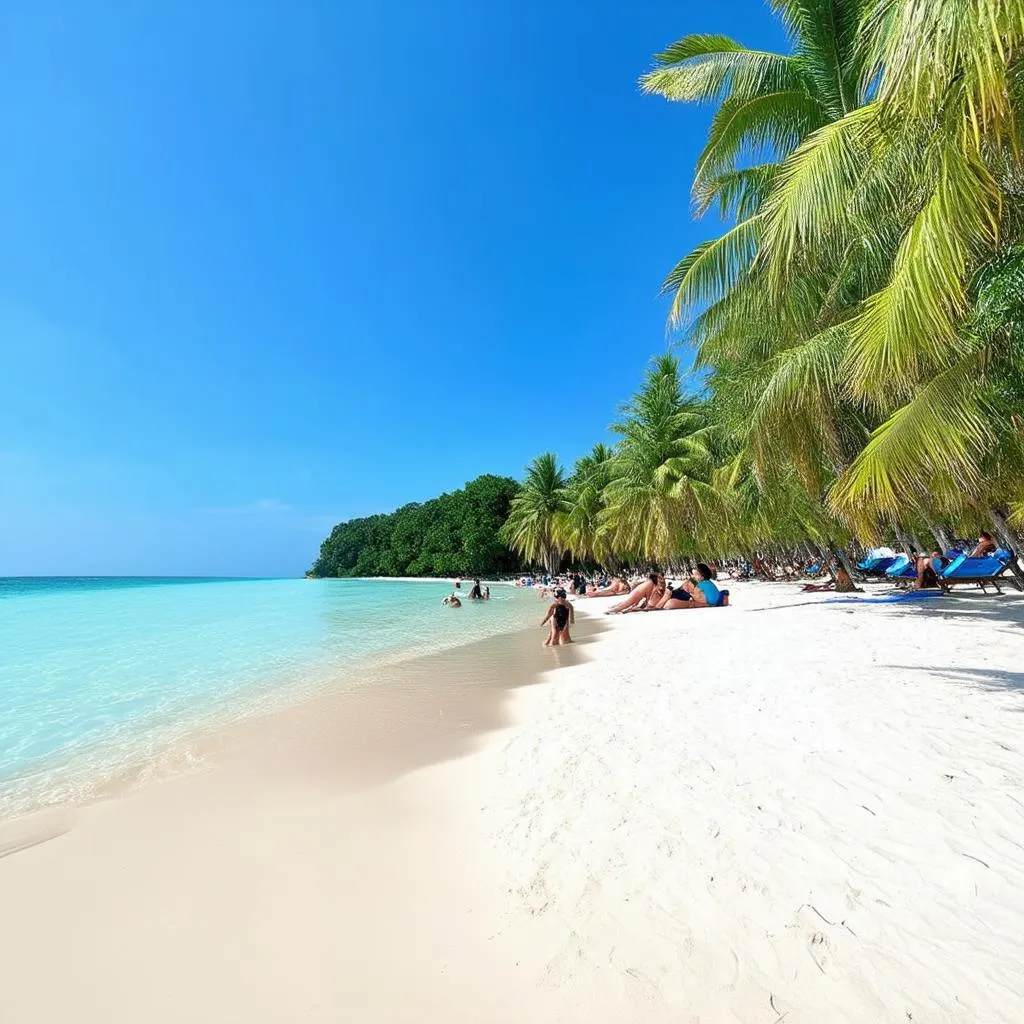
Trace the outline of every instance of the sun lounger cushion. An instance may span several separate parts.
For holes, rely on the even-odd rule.
[[[891,578],[912,577],[916,576],[916,569],[906,555],[900,555],[886,571],[886,576]]]
[[[951,562],[941,574],[942,579],[947,580],[985,578],[997,576],[1004,572],[1009,564],[1010,558],[1009,552],[1001,549],[990,556],[979,558],[970,558],[966,555],[962,554]]]

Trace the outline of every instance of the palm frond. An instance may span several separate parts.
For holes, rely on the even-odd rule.
[[[715,34],[693,34],[680,39],[654,58],[656,67],[641,77],[640,86],[645,93],[661,95],[670,100],[689,102],[710,101],[732,95],[750,97],[765,89],[772,91],[790,87],[799,70],[791,57],[764,51],[751,50],[727,36]]]
[[[995,243],[999,192],[984,167],[952,145],[943,145],[935,189],[903,240],[889,282],[866,302],[852,329],[848,366],[852,394],[883,406],[894,395],[907,396],[927,372],[947,366],[964,351],[964,340],[957,327],[967,311],[967,281],[976,252]]]
[[[870,154],[880,137],[879,109],[876,104],[867,104],[839,120],[826,125],[807,137],[782,165],[771,196],[764,207],[765,222],[764,257],[778,277],[782,275],[798,250],[815,244],[844,218],[849,208],[850,201]]]
[[[720,237],[700,244],[671,271],[662,287],[663,293],[673,293],[673,299],[669,321],[677,326],[682,322],[686,311],[694,307],[714,300],[729,290],[754,260],[760,240],[762,218],[758,215],[736,225]]]
[[[814,99],[803,90],[793,89],[785,91],[767,92],[752,96],[732,96],[724,100],[712,120],[706,144],[698,159],[694,177],[694,195],[706,186],[707,181],[736,166],[739,159],[752,153],[780,158],[793,150],[806,135],[822,125],[823,117]]]
[[[991,409],[983,373],[985,353],[976,351],[935,376],[873,432],[867,444],[829,494],[829,506],[852,520],[865,514],[899,516],[904,509],[955,504],[980,487],[979,463],[992,438]]]

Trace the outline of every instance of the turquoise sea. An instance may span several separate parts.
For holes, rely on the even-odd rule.
[[[452,584],[438,581],[284,580],[233,580],[126,578],[0,579],[0,814],[42,802],[75,798],[86,781],[141,761],[168,744],[172,736],[214,718],[229,718],[282,706],[326,687],[360,685],[357,667],[449,648],[526,626],[540,617],[536,595],[502,586],[492,587],[492,599],[453,610],[440,606]]]

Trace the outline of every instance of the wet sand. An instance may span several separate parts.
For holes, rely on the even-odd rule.
[[[147,785],[124,780],[101,801],[79,808],[55,808],[0,824],[0,900],[6,925],[0,933],[0,1021],[24,1022],[292,1021],[520,1020],[507,998],[535,952],[524,952],[516,932],[499,936],[507,891],[501,863],[490,855],[479,810],[491,790],[499,747],[479,752],[483,736],[509,726],[511,691],[536,685],[545,669],[581,664],[600,623],[580,624],[574,646],[542,651],[540,629],[495,638],[369,672],[358,684],[194,740],[201,768]]]

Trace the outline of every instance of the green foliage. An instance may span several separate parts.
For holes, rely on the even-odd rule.
[[[788,54],[757,52],[722,34],[689,34],[658,55],[641,88],[671,101],[712,105],[708,136],[694,173],[693,196],[698,216],[716,210],[726,227],[682,258],[664,281],[673,329],[687,324],[702,382],[688,394],[674,357],[659,357],[613,427],[619,439],[580,458],[568,479],[550,452],[532,462],[521,489],[474,517],[448,509],[457,496],[336,527],[316,567],[334,573],[463,573],[512,558],[504,545],[554,571],[567,557],[616,564],[844,543],[854,531],[861,539],[975,529],[994,512],[996,524],[1024,521],[1024,0],[768,0],[792,42]]]
[[[310,574],[320,577],[495,575],[517,572],[520,562],[498,535],[520,486],[512,479],[485,474],[466,484],[464,488],[420,504],[409,504],[390,514],[367,517],[337,524],[323,544]]]
[[[551,572],[557,571],[564,549],[564,524],[569,508],[564,472],[553,453],[544,453],[536,458],[527,469],[526,479],[512,502],[508,518],[500,537],[529,562],[540,562]]]
[[[710,478],[732,510],[726,528],[736,539],[788,535],[794,525],[807,536],[854,527],[865,537],[885,531],[895,522],[955,522],[1004,509],[1024,511],[1024,176],[1020,119],[1024,102],[1024,0],[770,0],[793,41],[790,54],[768,55],[719,36],[689,36],[660,54],[642,86],[671,100],[716,104],[706,147],[693,177],[699,213],[716,207],[730,222],[720,237],[704,242],[676,266],[664,285],[673,298],[670,325],[690,323],[699,365],[707,373],[708,420],[717,424],[729,452]]]

